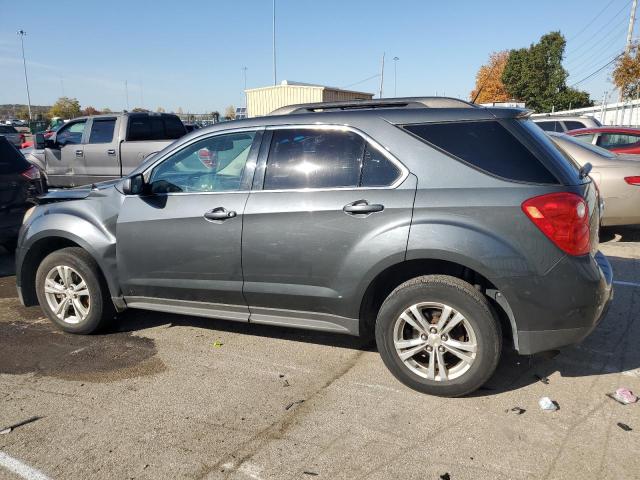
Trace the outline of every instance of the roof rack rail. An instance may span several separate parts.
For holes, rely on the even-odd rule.
[[[328,102],[314,103],[291,105],[279,108],[270,113],[269,115],[281,115],[350,110],[388,108],[479,108],[479,106],[463,100],[447,97],[406,97],[402,98],[387,98],[372,100],[356,100],[333,102]]]

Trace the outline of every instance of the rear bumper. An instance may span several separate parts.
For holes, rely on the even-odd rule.
[[[534,304],[526,305],[522,302],[517,302],[514,309],[515,319],[518,326],[518,351],[522,354],[530,354],[555,349],[580,342],[593,331],[598,324],[606,315],[613,298],[613,276],[612,269],[607,259],[600,251],[595,256],[581,259],[566,257],[543,278],[538,281],[535,289],[529,288],[529,296],[538,298]],[[544,308],[541,308],[539,298],[543,300]]]

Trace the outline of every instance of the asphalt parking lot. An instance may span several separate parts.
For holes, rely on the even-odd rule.
[[[453,400],[426,396],[405,388],[387,372],[373,345],[349,337],[141,311],[126,312],[107,334],[85,337],[60,334],[43,318],[39,308],[23,308],[15,296],[12,257],[0,252],[0,427],[33,417],[41,417],[0,437],[0,478],[21,478],[11,471],[20,470],[25,478],[132,478],[325,479],[389,478],[422,479],[637,478],[640,473],[640,404],[622,406],[604,395],[622,385],[640,392],[640,228],[620,228],[604,231],[602,249],[610,258],[617,282],[614,304],[605,320],[583,344],[554,353],[522,358],[507,351],[497,372],[486,387],[471,397]],[[537,401],[547,395],[561,406],[557,412],[541,412]],[[513,406],[526,410],[521,415],[511,411]],[[633,429],[628,432],[616,424],[626,424]]]

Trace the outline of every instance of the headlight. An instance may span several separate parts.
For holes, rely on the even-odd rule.
[[[26,211],[23,218],[23,224],[27,222],[30,217],[33,213],[36,207],[37,206],[33,206]]]

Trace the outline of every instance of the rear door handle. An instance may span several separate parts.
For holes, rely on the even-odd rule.
[[[343,207],[343,211],[348,214],[368,214],[382,211],[384,210],[384,206],[380,204],[369,204],[367,200],[358,200]]]
[[[236,217],[236,212],[227,210],[223,207],[218,207],[209,211],[204,214],[205,219],[209,220],[218,221],[225,220]]]
[[[109,149],[108,151],[107,149],[107,154],[110,155],[115,155],[116,153],[115,149]]]
[[[78,157],[82,157],[83,155],[83,150],[76,150],[75,152],[75,156]]]

